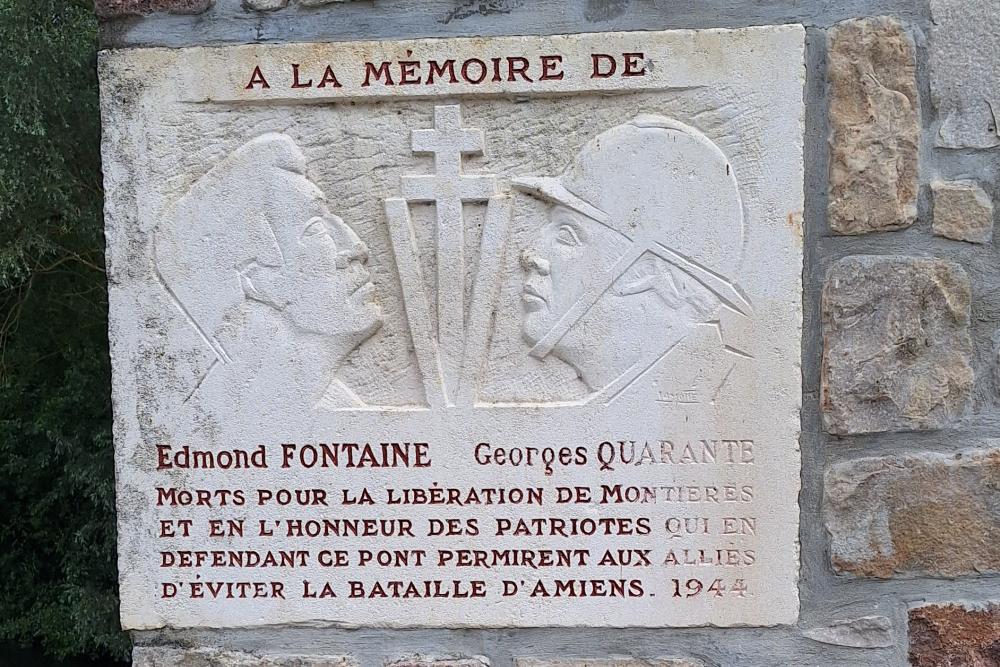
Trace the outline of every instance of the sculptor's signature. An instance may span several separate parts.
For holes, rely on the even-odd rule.
[[[696,388],[677,391],[660,391],[657,396],[656,401],[660,403],[678,405],[689,405],[698,404],[701,402],[698,397]]]

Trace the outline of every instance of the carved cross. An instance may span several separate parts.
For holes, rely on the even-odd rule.
[[[411,202],[429,202],[435,204],[437,219],[437,303],[438,337],[446,395],[451,401],[456,395],[461,372],[465,335],[465,280],[464,241],[465,233],[462,206],[466,202],[484,202],[497,193],[496,177],[489,175],[464,175],[462,171],[462,155],[482,155],[485,147],[484,133],[480,130],[463,129],[459,105],[435,106],[435,129],[412,130],[412,149],[414,154],[434,155],[436,173],[432,175],[408,175],[402,177],[402,195]]]

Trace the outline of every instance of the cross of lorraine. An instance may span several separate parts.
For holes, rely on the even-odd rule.
[[[475,390],[488,337],[488,327],[499,276],[500,263],[509,230],[512,208],[510,196],[499,194],[496,175],[466,175],[463,170],[463,156],[482,156],[486,150],[483,130],[463,128],[460,105],[435,106],[433,129],[412,129],[411,144],[414,155],[433,155],[435,173],[430,175],[404,175],[401,180],[402,197],[385,199],[385,204],[394,251],[402,285],[407,316],[410,322],[414,347],[428,403],[432,407],[468,405],[475,401]],[[409,203],[433,203],[436,210],[436,334],[431,318],[431,307],[423,286],[418,248],[409,210]],[[480,265],[473,282],[471,297],[466,304],[466,245],[463,203],[487,203],[487,211],[480,248]]]

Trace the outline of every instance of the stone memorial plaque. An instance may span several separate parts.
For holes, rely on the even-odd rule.
[[[799,25],[726,30],[110,51],[101,57],[122,613],[126,628],[246,626],[314,622],[343,626],[432,627],[775,625],[797,619],[802,231],[804,31]]]

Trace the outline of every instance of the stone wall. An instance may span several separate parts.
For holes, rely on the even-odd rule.
[[[148,667],[224,665],[387,665],[632,667],[642,665],[1000,665],[1000,389],[1000,258],[992,240],[995,201],[1000,195],[1000,142],[996,114],[1000,84],[1000,12],[994,0],[776,0],[771,2],[631,0],[97,0],[105,47],[134,47],[448,36],[535,34],[803,23],[808,31],[803,377],[800,618],[797,625],[768,628],[653,630],[636,629],[408,630],[277,627],[254,631],[174,630],[136,633],[136,663]]]

